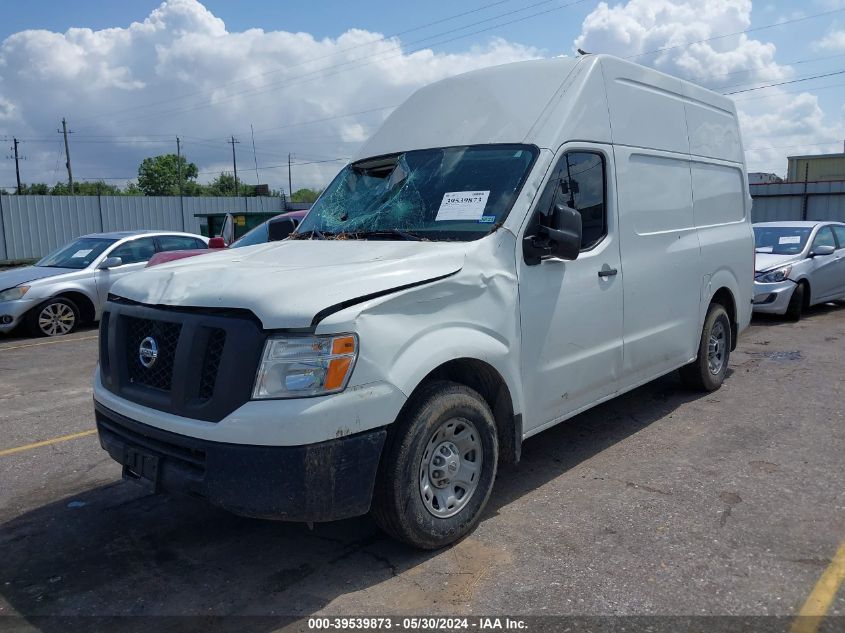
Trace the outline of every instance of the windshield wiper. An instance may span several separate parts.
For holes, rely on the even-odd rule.
[[[392,236],[398,237],[408,241],[427,241],[429,240],[414,233],[394,228],[389,229],[384,229],[365,231],[351,231],[347,234],[354,239],[365,239],[369,237]]]

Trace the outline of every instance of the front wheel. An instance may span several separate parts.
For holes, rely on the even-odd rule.
[[[732,340],[732,333],[729,316],[722,305],[714,303],[709,307],[702,331],[697,356],[693,362],[681,368],[680,373],[682,381],[689,387],[697,390],[708,391],[716,391],[721,385],[727,372]]]
[[[76,328],[80,320],[80,311],[74,302],[64,297],[57,297],[44,302],[32,310],[27,316],[27,326],[31,334],[35,336],[46,336],[51,337],[69,334]]]
[[[806,289],[804,282],[799,282],[793,291],[785,315],[788,320],[795,322],[800,321],[804,309]]]
[[[491,493],[497,470],[498,446],[496,427],[490,407],[476,391],[456,383],[440,381],[424,386],[410,404],[406,415],[396,423],[384,452],[373,500],[373,517],[382,529],[395,538],[422,549],[435,549],[457,541],[475,528]]]

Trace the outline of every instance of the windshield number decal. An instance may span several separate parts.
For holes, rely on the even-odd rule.
[[[801,236],[784,236],[779,238],[779,245],[788,244],[799,244],[801,240]]]
[[[434,221],[456,220],[461,221],[481,221],[490,191],[487,191],[475,191],[447,192],[444,196]]]
[[[85,257],[91,253],[93,249],[86,249],[88,250],[82,249],[84,250],[79,250],[75,253],[73,254],[71,258],[83,258]]]

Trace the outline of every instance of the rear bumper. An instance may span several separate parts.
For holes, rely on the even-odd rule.
[[[148,457],[144,481],[156,491],[183,493],[202,498],[214,505],[240,515],[281,520],[319,522],[342,519],[365,514],[369,510],[379,461],[387,430],[382,428],[323,442],[298,446],[267,446],[232,444],[203,440],[161,430],[120,415],[95,401],[95,413],[101,446],[119,463],[124,465],[124,477],[133,478],[125,466],[139,453]]]
[[[774,283],[762,283],[754,282],[754,293],[753,312],[778,314],[782,315],[786,313],[789,302],[796,287],[796,283],[788,279],[783,281]]]

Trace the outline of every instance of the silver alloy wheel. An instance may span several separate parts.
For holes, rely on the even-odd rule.
[[[727,336],[725,328],[722,321],[716,321],[711,330],[708,343],[708,363],[710,374],[717,375],[722,371],[725,359],[725,354],[727,342]]]
[[[483,453],[480,435],[474,425],[470,421],[463,418],[453,418],[443,423],[433,434],[427,444],[420,464],[419,487],[422,500],[428,511],[437,518],[447,518],[455,515],[464,508],[477,488],[481,475]]]
[[[73,328],[76,320],[76,316],[72,308],[65,303],[57,302],[49,304],[42,309],[38,318],[38,324],[41,331],[48,336],[54,336],[68,334]]]

